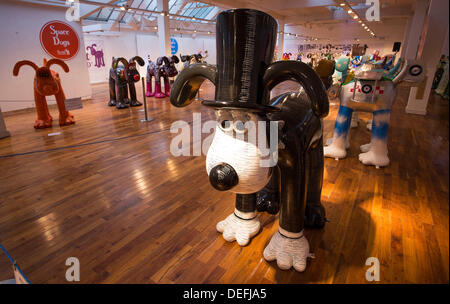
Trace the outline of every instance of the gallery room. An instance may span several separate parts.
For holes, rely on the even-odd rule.
[[[449,284],[449,2],[445,0],[295,0],[118,0],[1,0],[0,5],[0,29],[2,65],[0,72],[0,284],[7,284],[203,284]],[[247,294],[234,291],[228,299],[270,297],[270,292],[256,289]],[[192,288],[184,298],[194,299],[203,297]]]

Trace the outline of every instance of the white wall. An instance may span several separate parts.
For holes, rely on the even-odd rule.
[[[40,30],[45,23],[52,20],[59,20],[69,23],[77,32],[81,39],[82,35],[81,26],[75,22],[66,22],[65,17],[65,8],[55,8],[47,6],[14,1],[2,0],[0,4],[0,30],[1,52],[3,66],[0,70],[0,106],[3,112],[30,107],[35,107],[33,91],[33,80],[35,73],[31,67],[23,66],[18,77],[14,77],[12,73],[14,65],[19,60],[30,60],[41,66],[44,57],[50,59],[49,55],[41,48],[39,36]],[[60,73],[62,85],[67,98],[73,98],[78,97],[87,98],[91,97],[91,88],[89,84],[89,76],[86,64],[83,42],[80,38],[80,49],[76,57],[66,62],[71,72],[66,73],[57,65],[51,67]],[[55,103],[53,96],[47,97],[49,104]]]
[[[372,54],[375,50],[379,50],[381,56],[387,55],[389,54],[393,54],[392,50],[393,48],[394,41],[371,41],[365,43],[368,47],[365,54]],[[289,39],[285,39],[284,44],[284,52],[292,53],[291,60],[295,60],[298,52],[298,44],[307,44],[307,42],[302,42],[298,40]],[[364,45],[364,43],[358,42],[360,45]],[[329,42],[322,42],[322,44],[326,44]],[[312,41],[311,44],[315,44]],[[335,43],[338,44],[340,43]]]
[[[146,76],[147,58],[149,54],[152,61],[156,61],[157,58],[161,56],[159,46],[158,36],[155,34],[140,32],[123,31],[105,35],[85,34],[84,41],[95,40],[100,40],[104,42],[104,48],[105,64],[107,68],[103,74],[91,72],[90,75],[91,83],[108,82],[109,74],[109,68],[111,67],[112,57],[123,57],[128,60],[137,55],[143,58],[146,64],[143,68],[138,66],[141,76]],[[193,38],[190,36],[183,36],[175,35],[174,37],[178,43],[178,51],[176,56],[196,53],[202,50],[207,50],[209,55],[206,61],[212,64],[216,64],[216,45],[215,36],[200,36]],[[181,62],[178,66],[180,70],[182,66]]]
[[[136,34],[131,32],[124,32],[122,33],[118,32],[113,35],[97,35],[85,34],[84,36],[85,46],[87,41],[94,40],[98,40],[103,41],[104,45],[103,51],[104,55],[105,67],[99,70],[93,69],[89,69],[90,81],[92,83],[96,83],[107,82],[109,78],[109,71],[111,67],[112,63],[112,57],[123,57],[128,60],[133,57],[137,55],[136,38]],[[142,71],[143,73],[144,69],[140,67],[141,76],[143,76]],[[85,49],[84,53],[89,52]]]

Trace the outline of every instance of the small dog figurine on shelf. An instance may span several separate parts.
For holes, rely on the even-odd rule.
[[[74,117],[66,110],[65,103],[65,95],[62,87],[60,78],[58,73],[50,69],[51,66],[55,64],[60,65],[67,74],[69,72],[69,68],[66,63],[59,59],[51,59],[48,61],[44,58],[42,67],[39,67],[34,63],[28,60],[19,61],[15,65],[13,71],[13,76],[18,76],[20,68],[25,65],[31,66],[36,72],[34,79],[34,95],[37,113],[38,117],[33,128],[39,129],[52,127],[52,121],[53,119],[49,112],[47,102],[45,96],[49,96],[54,95],[58,106],[59,114],[59,122],[60,126],[69,125],[75,123]]]
[[[141,66],[145,65],[144,61],[140,56],[136,56],[127,61],[124,57],[116,58],[113,57],[109,80],[110,97],[109,106],[115,106],[119,109],[129,108],[128,106],[134,107],[143,105],[137,100],[136,93],[135,83],[140,80],[140,74],[136,67],[136,62]],[[119,62],[124,65],[119,66]],[[130,99],[127,97],[130,96]],[[128,94],[129,89],[129,95]]]

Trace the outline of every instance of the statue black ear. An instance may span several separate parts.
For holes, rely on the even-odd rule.
[[[170,100],[171,104],[177,107],[183,107],[188,105],[194,101],[200,87],[204,80],[208,79],[210,81],[214,84],[216,84],[216,80],[217,70],[216,66],[200,63],[198,64],[190,65],[181,71],[178,75],[172,87],[170,96]]]
[[[137,56],[133,57],[130,61],[130,62],[134,61],[132,62],[137,62],[140,66],[144,66],[145,64],[144,60],[139,56]]]
[[[127,68],[129,63],[128,62],[125,58],[121,57],[118,58],[114,60],[116,61],[113,61],[113,68],[117,68],[119,62],[120,62],[124,65],[125,69]]]
[[[175,55],[174,55],[171,57],[173,62],[175,63],[179,63],[179,58]]]

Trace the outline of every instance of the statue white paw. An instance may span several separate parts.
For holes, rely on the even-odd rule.
[[[223,234],[224,239],[229,242],[236,240],[240,246],[244,246],[248,244],[251,238],[257,234],[260,230],[260,223],[258,217],[257,219],[256,211],[248,213],[241,212],[235,209],[234,213],[230,214],[225,220],[219,222],[216,226],[217,231]]]
[[[278,230],[272,237],[269,243],[263,252],[264,258],[268,261],[276,260],[279,268],[286,271],[292,267],[299,272],[303,272],[306,268],[307,262],[307,258],[311,256],[309,250],[309,244],[307,240],[303,235],[303,232],[299,233],[300,237],[292,238],[282,235]]]
[[[363,152],[364,153],[369,151],[371,147],[371,143],[369,143],[367,144],[361,145],[360,148],[361,152]]]
[[[338,159],[345,158],[347,153],[346,149],[344,148],[337,147],[333,142],[331,145],[324,147],[324,156],[327,157]]]
[[[373,165],[377,167],[383,167],[388,165],[389,163],[389,159],[387,155],[388,154],[378,154],[373,151],[374,150],[370,150],[367,152],[359,154],[359,159],[363,164],[368,165]]]

